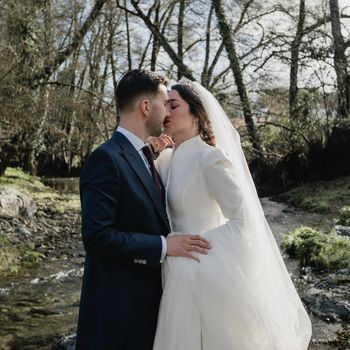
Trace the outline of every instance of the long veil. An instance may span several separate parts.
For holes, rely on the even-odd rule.
[[[311,322],[292,282],[275,239],[267,222],[254,185],[240,142],[240,137],[222,108],[214,96],[197,82],[190,82],[193,90],[199,97],[207,112],[216,138],[217,147],[221,148],[231,161],[233,165],[235,180],[245,199],[241,209],[242,221],[239,225],[240,234],[235,239],[232,249],[237,258],[236,262],[240,265],[239,271],[242,275],[241,283],[245,285],[246,292],[241,301],[243,302],[235,306],[242,309],[236,311],[244,314],[245,320],[254,328],[251,323],[257,322],[256,330],[265,327],[265,331],[261,334],[278,334],[271,347],[264,347],[263,343],[268,340],[261,339],[261,349],[270,348],[283,350],[288,349],[307,350],[311,335]]]

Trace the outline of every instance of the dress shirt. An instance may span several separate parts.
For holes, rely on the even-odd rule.
[[[146,145],[143,140],[142,140],[137,136],[129,131],[119,126],[117,129],[117,131],[123,134],[129,141],[132,144],[139,154],[151,176],[153,176],[152,175],[149,163],[142,150],[142,148]],[[160,237],[162,241],[162,251],[160,261],[161,264],[164,260],[166,255],[167,249],[167,245],[166,240],[164,236],[160,236]]]

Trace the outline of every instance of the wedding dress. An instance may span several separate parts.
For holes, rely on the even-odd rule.
[[[159,313],[157,330],[153,350],[307,350],[311,335],[311,323],[302,303],[294,287],[275,241],[264,216],[243,157],[241,151],[239,139],[235,140],[235,155],[228,154],[220,146],[221,141],[217,126],[212,120],[218,148],[207,145],[199,136],[190,139],[181,144],[173,151],[168,149],[162,152],[156,163],[159,172],[166,187],[167,211],[173,236],[180,233],[200,234],[211,242],[212,248],[207,255],[198,255],[200,263],[192,259],[176,257],[167,257],[162,266],[164,287]],[[201,99],[214,98],[211,94]]]

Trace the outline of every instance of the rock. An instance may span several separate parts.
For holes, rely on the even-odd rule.
[[[25,238],[26,239],[30,238],[31,234],[32,235],[30,231],[26,228],[24,227],[20,227],[18,231],[17,232],[20,236]]]
[[[335,232],[339,235],[343,236],[350,237],[350,227],[348,226],[336,225],[335,228]]]
[[[75,346],[76,336],[75,334],[72,334],[68,335],[62,335],[61,337],[57,343],[53,348],[53,350],[75,350]]]
[[[37,209],[35,202],[31,198],[24,194],[14,188],[0,188],[0,217],[11,218],[17,218],[23,216],[27,216],[31,217],[36,213]]]
[[[322,290],[314,288],[311,294],[306,295],[302,298],[308,309],[311,312],[316,316],[326,321],[342,321],[348,323],[350,322],[350,303],[345,299],[336,298],[336,296],[329,292]]]

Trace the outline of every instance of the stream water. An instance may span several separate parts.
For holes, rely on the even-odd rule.
[[[75,333],[83,267],[84,254],[81,241],[78,237],[70,248],[76,250],[74,257],[70,258],[63,252],[45,260],[43,265],[39,268],[31,271],[19,279],[14,278],[0,281],[0,350],[40,350],[59,349],[55,345],[61,335]],[[263,197],[262,202],[265,213],[278,243],[287,232],[298,226],[314,224],[321,227],[327,226],[329,221],[324,216],[302,212],[287,208],[284,204],[278,203]],[[313,319],[314,337],[318,338],[331,336],[337,328],[336,324],[327,324],[317,319]],[[285,257],[285,262],[299,290],[303,284],[298,282],[298,261],[292,260]],[[325,345],[310,345],[309,350],[324,350],[337,349]],[[63,180],[52,182],[61,189],[65,188],[73,191],[77,191],[76,180],[74,190],[72,186],[62,187]],[[69,180],[70,185],[75,181]]]

